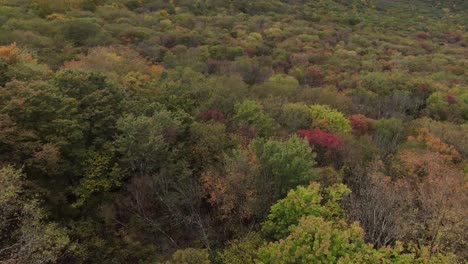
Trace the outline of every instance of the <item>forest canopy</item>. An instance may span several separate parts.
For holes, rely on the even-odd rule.
[[[0,263],[68,263],[254,264],[321,263],[466,263],[468,259],[468,70],[467,44],[468,0],[319,0],[231,0],[0,0]]]

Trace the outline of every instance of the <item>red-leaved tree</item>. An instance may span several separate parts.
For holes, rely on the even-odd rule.
[[[327,150],[334,150],[341,146],[343,143],[343,139],[333,134],[325,132],[325,131],[318,129],[312,129],[310,130],[300,130],[296,132],[297,135],[306,139],[307,139],[310,145],[316,148]]]

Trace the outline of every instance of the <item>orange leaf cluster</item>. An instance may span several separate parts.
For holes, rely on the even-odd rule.
[[[8,60],[14,60],[14,59],[18,53],[19,50],[18,49],[16,43],[12,43],[12,44],[5,46],[0,46],[0,57],[4,57]]]
[[[412,136],[408,137],[408,141],[412,142],[416,142],[422,144],[431,150],[437,152],[445,157],[449,161],[453,161],[455,162],[461,160],[460,153],[451,145],[446,144],[442,140],[435,136],[426,128],[419,129],[419,133],[416,137]]]
[[[160,76],[165,70],[164,66],[160,65],[154,65],[150,66],[150,71],[153,76]]]

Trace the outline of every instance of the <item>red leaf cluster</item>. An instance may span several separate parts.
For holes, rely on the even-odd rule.
[[[329,150],[333,150],[338,148],[339,147],[343,144],[343,139],[340,138],[333,134],[325,132],[325,131],[318,129],[313,129],[309,130],[300,130],[296,132],[297,135],[304,138],[308,140],[309,144],[312,146],[321,147]]]

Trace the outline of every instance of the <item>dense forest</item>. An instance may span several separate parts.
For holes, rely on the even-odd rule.
[[[0,264],[40,263],[283,264],[292,263],[468,263],[468,55],[467,44],[468,0],[46,0],[0,0]]]

